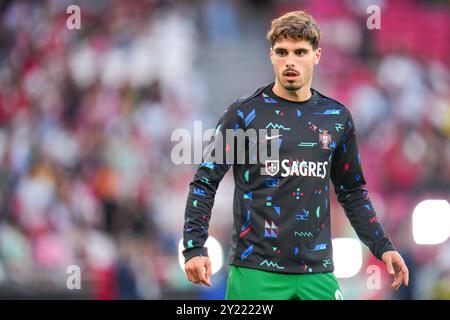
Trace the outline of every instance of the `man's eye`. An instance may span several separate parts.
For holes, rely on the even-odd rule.
[[[296,55],[300,56],[304,56],[305,55],[305,51],[300,51],[296,53],[298,54]]]
[[[285,56],[286,54],[286,53],[282,51],[278,51],[277,54],[280,56]]]

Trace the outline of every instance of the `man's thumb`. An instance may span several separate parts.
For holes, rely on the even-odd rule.
[[[392,264],[392,260],[391,257],[389,257],[386,259],[386,263],[387,269],[389,274],[393,275],[395,274],[394,269]]]

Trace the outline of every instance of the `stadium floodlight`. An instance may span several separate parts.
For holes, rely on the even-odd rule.
[[[425,200],[418,204],[413,211],[412,220],[413,237],[416,244],[427,245],[434,245],[442,243],[448,239],[450,235],[450,203],[446,200]]]
[[[211,263],[212,274],[216,273],[222,268],[223,264],[223,251],[222,247],[218,241],[210,235],[205,243],[205,247],[208,248],[208,255],[210,259]],[[184,272],[184,257],[182,253],[184,249],[183,243],[183,239],[180,239],[178,247],[178,258],[180,267]]]
[[[335,267],[334,274],[337,278],[350,278],[354,276],[361,270],[363,262],[362,247],[360,242],[358,239],[350,238],[336,238],[332,240],[333,253],[334,267]]]

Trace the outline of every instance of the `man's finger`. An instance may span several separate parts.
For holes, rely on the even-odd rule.
[[[401,285],[404,279],[404,275],[402,271],[401,271],[396,274],[395,280],[392,285],[392,287],[396,289],[397,291],[398,289]]]
[[[404,282],[405,286],[408,286],[409,282],[409,271],[407,267],[405,266],[407,265],[402,265],[401,270],[403,271],[404,275]]]
[[[194,272],[193,272],[195,276],[195,280],[197,283],[201,283],[202,278],[201,273],[202,265],[199,263],[195,265],[195,267]]]
[[[208,278],[207,280],[206,271],[206,263],[204,264],[202,264],[200,268],[200,282],[208,286],[211,286],[210,280]]]
[[[401,272],[401,276],[399,276],[399,282],[396,287],[396,290],[398,290],[401,286],[404,281],[404,276],[403,272]]]
[[[195,274],[197,283],[202,284],[208,285],[205,275],[204,266],[203,260],[201,263],[196,264],[195,269]]]
[[[398,272],[397,271],[394,275],[394,280],[391,285],[391,286],[394,290],[397,286],[400,280],[400,276]]]
[[[395,277],[393,283],[392,281],[391,288],[394,289],[395,289],[397,285],[398,279],[399,278]]]
[[[211,268],[211,264],[209,260],[207,260],[205,264],[205,273],[206,279],[208,283],[207,283],[210,287],[211,285],[211,276],[212,272]]]
[[[393,265],[395,270],[396,278],[398,277],[398,283],[396,283],[396,290],[401,287],[402,283],[406,286],[408,285],[409,281],[409,271],[403,259],[399,258],[401,259],[394,261]]]
[[[186,269],[186,271],[187,277],[190,282],[195,283],[198,281],[196,274],[195,269],[194,269],[188,268],[190,269]]]
[[[197,261],[194,262],[194,263],[190,265],[190,266],[187,270],[188,277],[189,281],[196,284],[199,283],[201,278],[198,272],[198,269],[201,269],[200,265],[202,265]]]
[[[393,275],[395,274],[393,265],[392,264],[392,260],[390,257],[386,259],[386,264],[387,270],[389,274]]]

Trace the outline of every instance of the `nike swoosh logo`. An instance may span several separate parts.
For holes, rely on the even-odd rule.
[[[266,140],[270,140],[275,138],[278,137],[282,136],[282,134],[272,136],[268,136],[266,133],[265,138]]]

